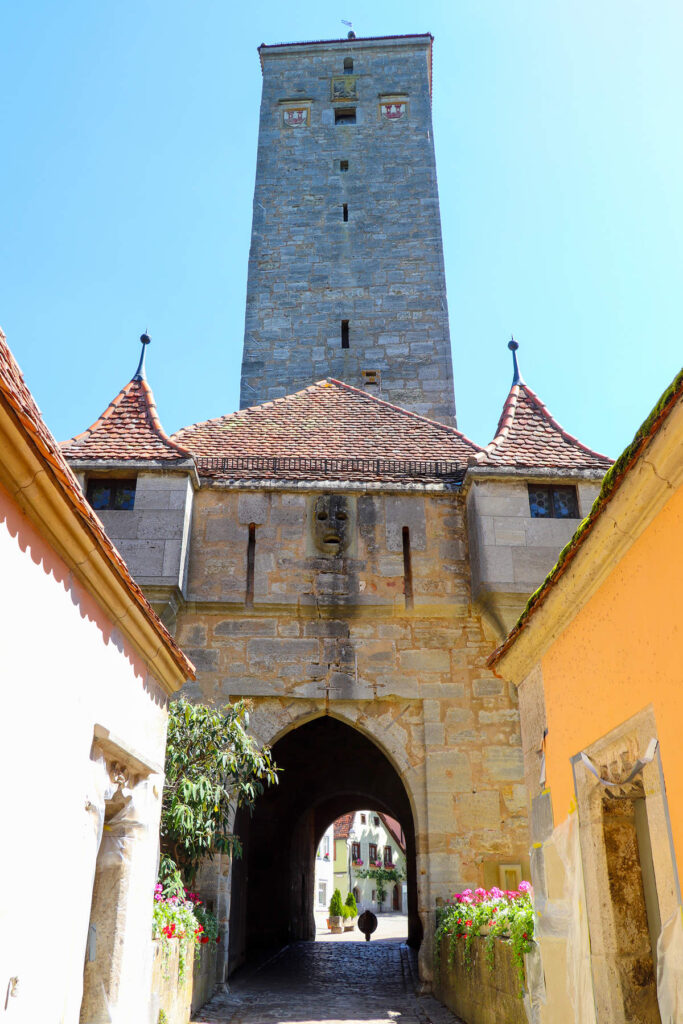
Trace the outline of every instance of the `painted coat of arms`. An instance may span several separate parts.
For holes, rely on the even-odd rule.
[[[287,108],[283,110],[283,124],[287,127],[294,128],[303,127],[308,124],[308,108],[302,107],[300,108]]]
[[[403,118],[405,114],[407,105],[405,101],[383,101],[380,105],[381,117],[388,120],[397,120]]]

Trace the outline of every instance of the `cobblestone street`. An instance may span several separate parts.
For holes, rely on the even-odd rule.
[[[463,1024],[431,996],[418,996],[415,991],[416,965],[414,954],[400,941],[389,939],[369,942],[298,942],[287,947],[260,968],[231,984],[229,993],[217,995],[194,1019],[205,1024],[361,1024]]]

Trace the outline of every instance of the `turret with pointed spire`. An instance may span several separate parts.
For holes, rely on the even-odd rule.
[[[584,445],[557,422],[521,375],[518,357],[519,344],[513,336],[507,344],[513,359],[513,378],[493,440],[471,460],[464,486],[467,499],[473,596],[480,609],[501,638],[518,618],[527,598],[553,564],[561,547],[569,540],[581,516],[586,514],[599,490],[600,483],[612,460]],[[565,516],[555,517],[555,508],[568,512]],[[539,516],[539,510],[546,510],[548,516]]]

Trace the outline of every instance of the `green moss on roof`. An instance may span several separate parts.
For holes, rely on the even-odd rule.
[[[577,552],[602,510],[608,503],[626,475],[659,430],[683,392],[683,370],[681,370],[660,398],[637,431],[632,441],[606,473],[599,493],[594,502],[589,514],[580,524],[569,542],[561,551],[555,564],[537,590],[532,593],[521,615],[503,643],[490,656],[487,663],[494,666],[508,649],[525,626],[530,616],[544,599],[547,593],[560,577]]]

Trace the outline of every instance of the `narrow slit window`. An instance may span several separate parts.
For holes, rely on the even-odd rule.
[[[411,556],[409,527],[403,527],[402,533],[403,551],[405,608],[413,608],[413,586]]]
[[[255,555],[255,523],[250,523],[249,527],[247,557],[246,592],[245,605],[250,608],[253,607],[254,597],[254,577]]]
[[[347,172],[349,168],[349,161],[347,160],[340,160],[340,163],[339,168],[341,172]]]
[[[348,212],[348,204],[344,203],[342,207],[343,219],[344,222],[348,222],[349,217]]]
[[[349,349],[349,320],[341,320],[341,347],[345,349]]]

